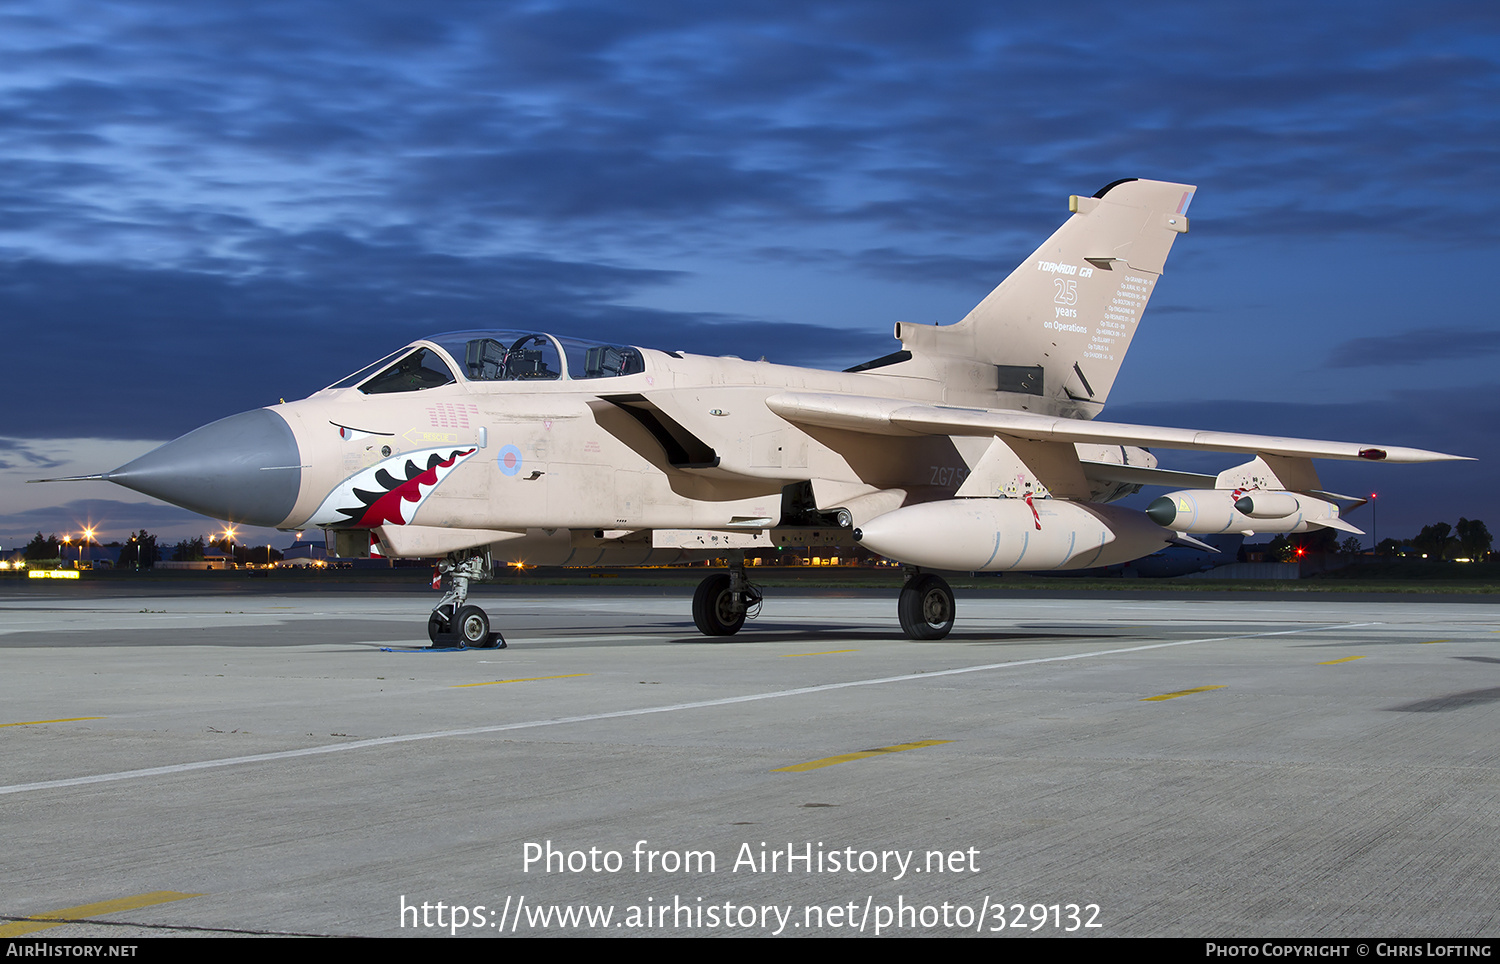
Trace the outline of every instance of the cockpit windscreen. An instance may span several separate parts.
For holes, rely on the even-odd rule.
[[[593,379],[637,374],[646,370],[643,354],[635,347],[553,336],[537,332],[502,330],[479,330],[442,333],[425,340],[438,344],[457,367],[458,375],[443,354],[426,347],[408,347],[392,354],[330,386],[335,390],[357,386],[362,394],[383,394],[419,391],[453,383],[461,378],[473,382],[498,381],[545,381]]]

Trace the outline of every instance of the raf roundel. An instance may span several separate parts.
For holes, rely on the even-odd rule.
[[[497,463],[501,472],[507,476],[515,476],[519,471],[523,462],[520,450],[515,445],[505,445],[500,450],[497,456]]]

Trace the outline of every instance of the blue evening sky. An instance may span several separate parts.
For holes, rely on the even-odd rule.
[[[214,530],[212,522],[99,482],[26,487],[24,478],[105,470],[214,418],[308,394],[425,332],[476,327],[532,327],[650,345],[838,369],[894,349],[893,321],[954,322],[1067,216],[1066,200],[1124,176],[1196,183],[1191,233],[1179,240],[1105,413],[1106,419],[1411,445],[1476,456],[1479,462],[1416,467],[1321,463],[1327,488],[1380,494],[1380,535],[1410,536],[1424,523],[1491,516],[1490,482],[1500,437],[1500,339],[1490,273],[1500,254],[1500,7],[1483,3],[1166,3],[658,2],[75,2],[0,2],[0,312],[10,360],[0,418],[0,546],[94,522],[106,540],[143,526],[172,540]],[[1232,463],[1165,453],[1162,463],[1198,469]]]

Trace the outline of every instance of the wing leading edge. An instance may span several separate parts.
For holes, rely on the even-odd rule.
[[[1037,442],[1063,442],[1145,446],[1175,449],[1249,453],[1297,458],[1380,461],[1397,463],[1472,460],[1467,457],[1414,448],[1117,423],[1057,417],[1016,411],[915,404],[897,399],[817,393],[785,392],[771,396],[765,403],[774,413],[792,423],[879,435],[904,436],[940,435],[953,436],[999,436]]]

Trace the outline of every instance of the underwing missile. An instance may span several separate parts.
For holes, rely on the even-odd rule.
[[[1177,532],[1200,534],[1212,534],[1228,532],[1253,533],[1294,533],[1324,527],[1357,533],[1362,531],[1341,520],[1337,503],[1303,493],[1258,490],[1237,495],[1237,489],[1197,489],[1172,492],[1153,501],[1146,510],[1146,515],[1159,525]]]

